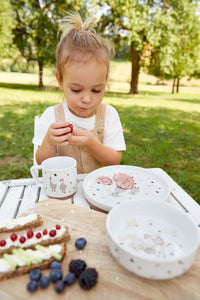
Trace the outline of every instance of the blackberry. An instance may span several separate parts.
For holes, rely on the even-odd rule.
[[[79,279],[79,283],[82,288],[86,290],[88,290],[92,288],[97,282],[98,273],[97,272],[95,268],[89,268],[87,269],[80,274]]]
[[[74,259],[76,260],[71,260],[70,264],[69,265],[69,270],[71,273],[75,273],[76,277],[79,277],[80,274],[82,274],[80,273],[84,271],[87,265],[86,265],[85,261],[84,261],[80,259]]]

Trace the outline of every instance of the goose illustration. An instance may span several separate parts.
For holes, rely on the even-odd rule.
[[[60,189],[62,193],[66,193],[66,189],[67,185],[65,184],[64,183],[64,179],[62,178],[59,180],[63,183],[60,184]]]
[[[56,192],[56,190],[57,184],[55,184],[52,182],[52,178],[50,176],[49,180],[50,178],[50,184],[51,190],[52,192]]]

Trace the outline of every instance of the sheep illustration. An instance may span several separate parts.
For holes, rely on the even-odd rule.
[[[60,185],[60,189],[62,193],[66,193],[66,189],[67,185],[65,184],[64,183],[64,179],[62,178],[61,177],[60,182],[62,182]]]
[[[50,184],[51,190],[52,192],[56,192],[56,190],[57,184],[55,184],[52,182],[52,178],[50,176],[49,180],[50,178]]]

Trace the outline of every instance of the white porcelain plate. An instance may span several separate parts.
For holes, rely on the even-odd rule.
[[[88,174],[85,178],[83,183],[83,187],[84,195],[88,202],[89,202],[96,207],[105,211],[109,211],[115,206],[128,200],[144,199],[161,200],[166,201],[170,194],[170,190],[168,184],[163,180],[164,179],[153,172],[143,168],[127,165],[115,165],[98,169]],[[113,176],[119,173],[124,173],[134,178],[135,183],[132,189],[124,189],[117,186]],[[112,183],[108,185],[97,182],[97,178],[101,176],[105,176],[108,180],[111,179]]]

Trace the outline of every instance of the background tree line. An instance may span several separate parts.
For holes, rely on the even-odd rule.
[[[12,57],[16,57],[16,53],[20,53],[27,63],[35,62],[38,64],[39,82],[39,86],[43,88],[43,70],[45,66],[55,65],[55,51],[57,43],[59,39],[58,31],[61,20],[65,17],[67,12],[74,10],[79,10],[83,18],[92,13],[96,13],[100,20],[97,24],[96,30],[115,43],[117,54],[121,51],[125,57],[131,60],[132,69],[130,81],[130,93],[134,94],[138,93],[138,86],[140,69],[145,68],[146,72],[161,79],[173,80],[172,92],[178,92],[181,78],[185,77],[189,78],[196,77],[200,78],[200,24],[199,1],[195,0],[118,0],[98,0],[98,6],[96,1],[92,0],[9,0],[1,0],[0,15],[0,36],[1,40],[0,49],[0,58]]]

